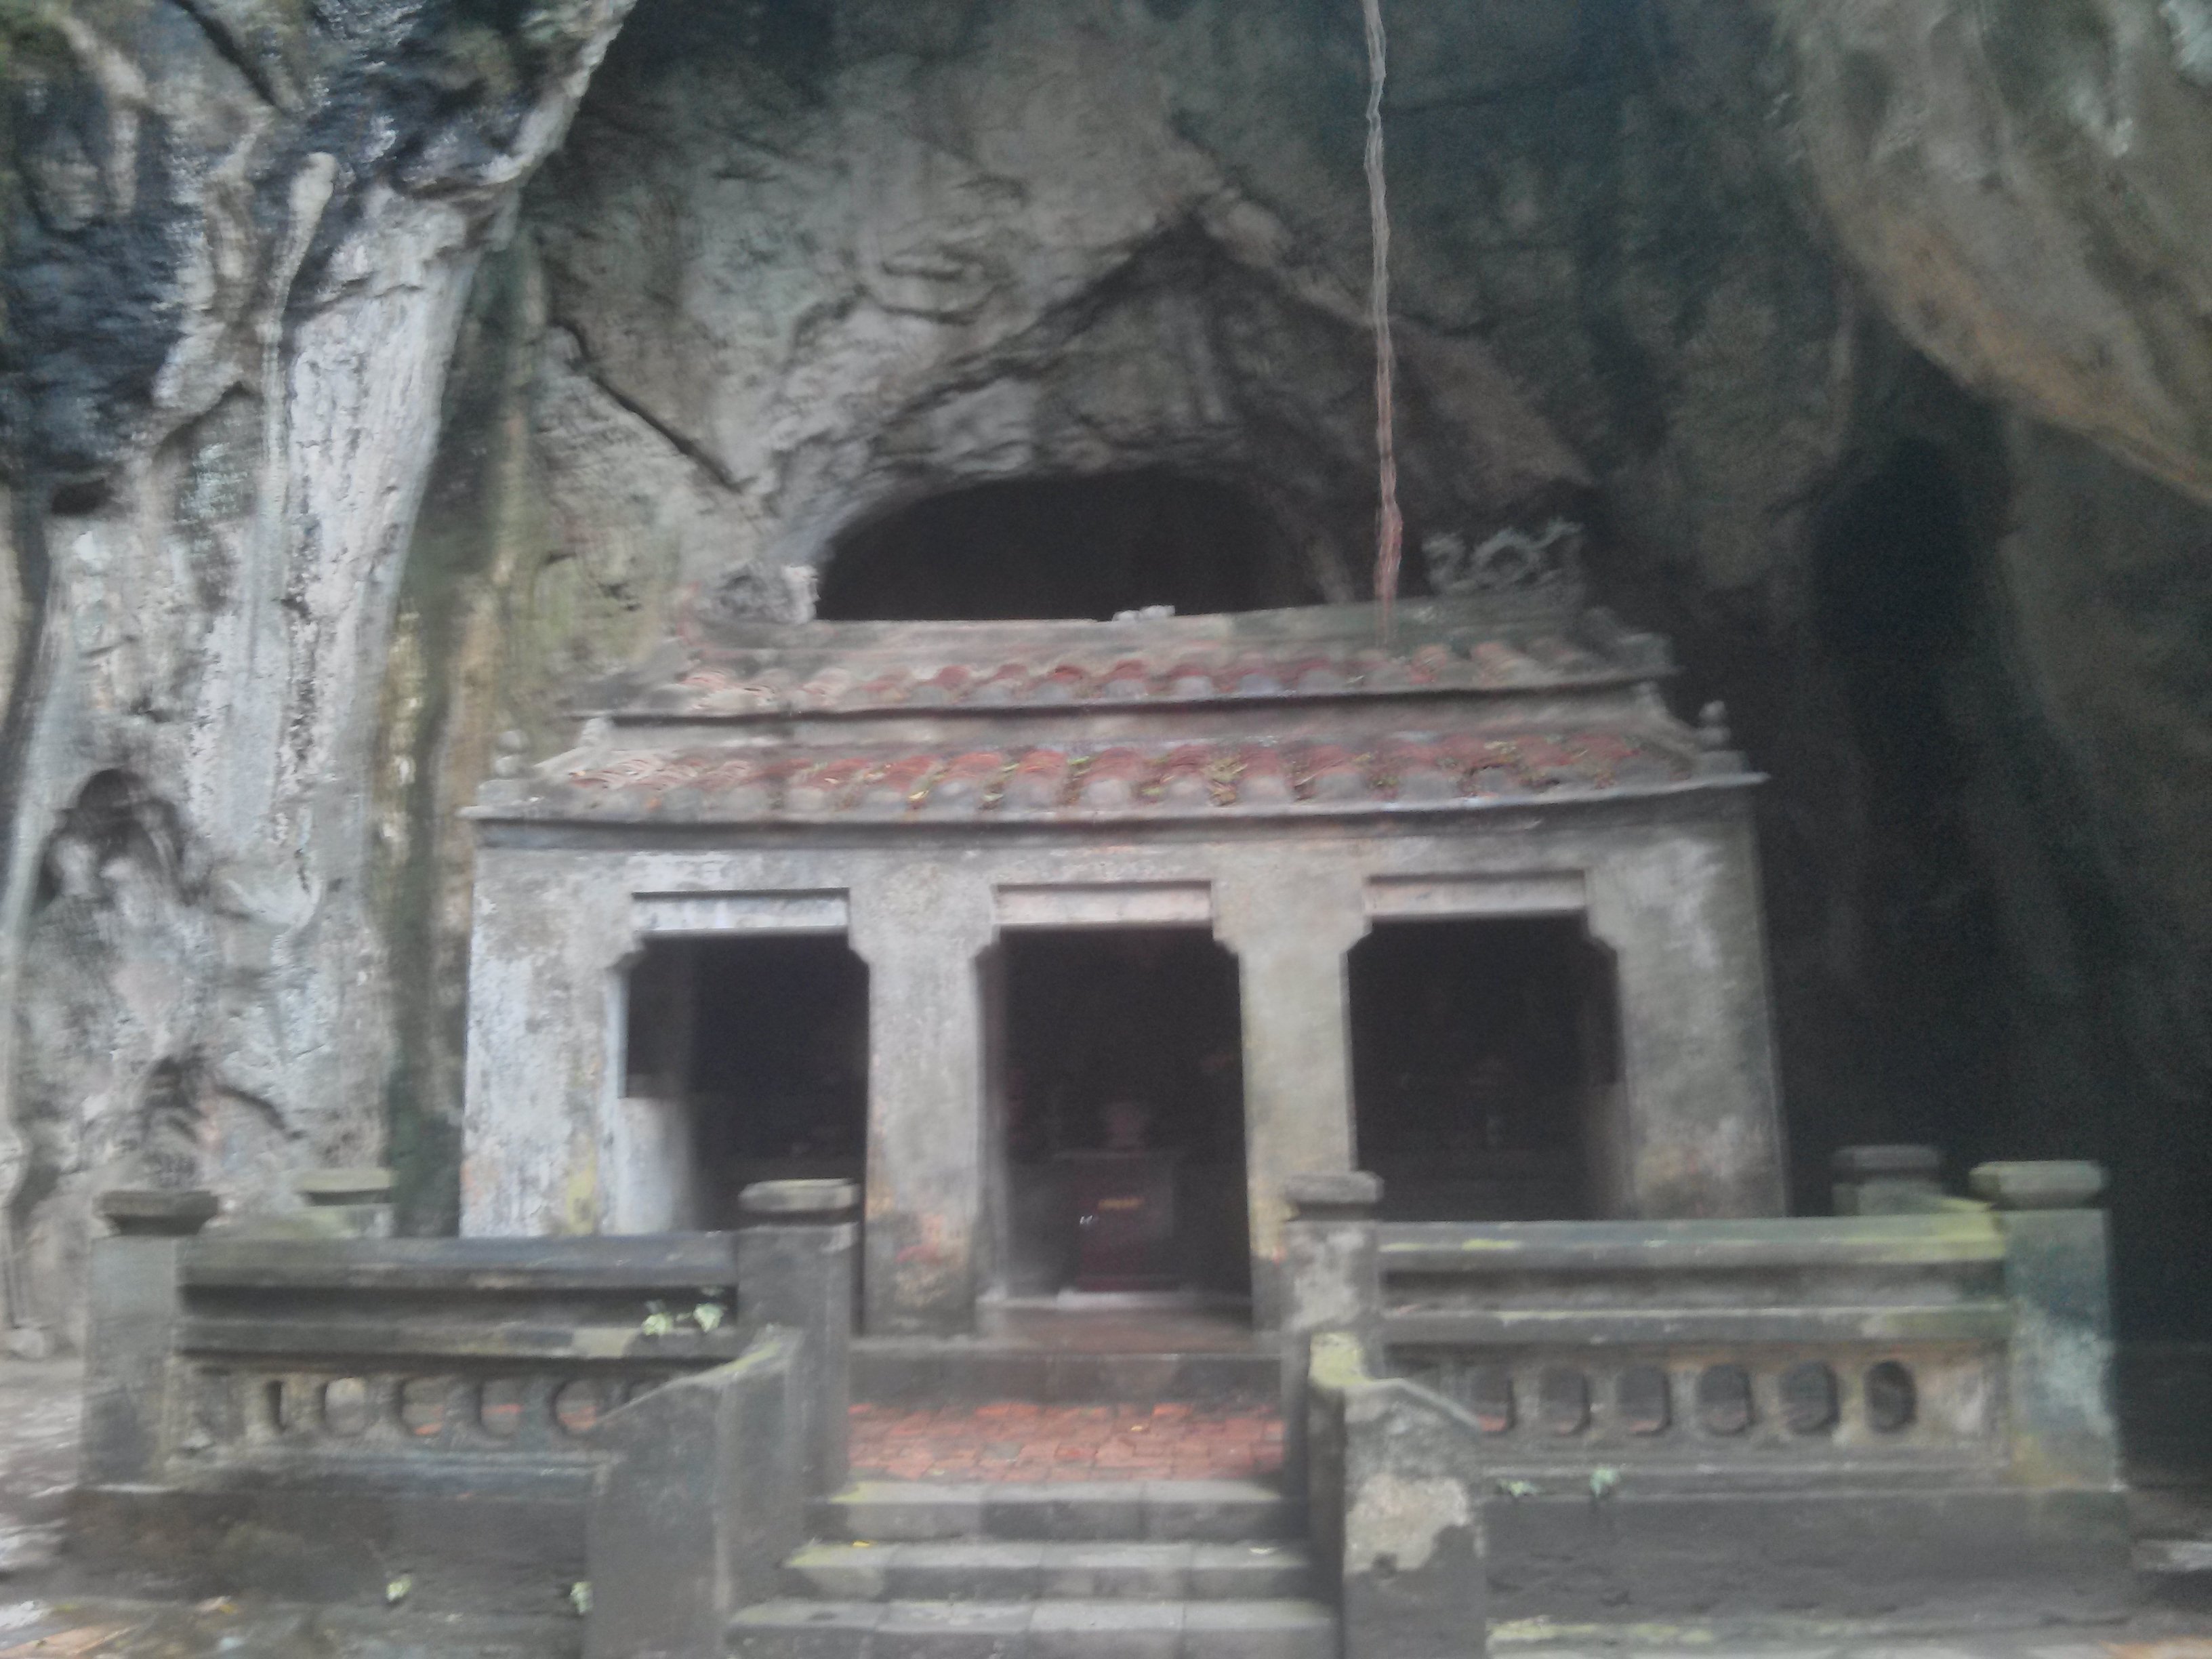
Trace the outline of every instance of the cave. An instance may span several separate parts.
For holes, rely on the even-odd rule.
[[[1388,1228],[1550,1226],[1587,1244],[1639,1226],[1880,1233],[1836,1154],[1933,1150],[1924,1226],[2030,1237],[2051,1218],[1973,1217],[1974,1174],[2005,1162],[2100,1165],[2114,1327],[2085,1273],[2075,1360],[2119,1338],[2202,1348],[2212,1322],[2212,343],[2204,4],[1390,4],[1258,7],[1212,0],[663,0],[532,9],[424,2],[387,8],[34,8],[0,67],[15,116],[0,256],[0,467],[13,508],[0,578],[0,1343],[25,1353],[77,1346],[112,1193],[213,1188],[222,1231],[299,1229],[314,1176],[388,1167],[409,1249],[722,1229],[748,1182],[811,1175],[860,1185],[866,1338],[969,1340],[979,1303],[1142,1281],[1278,1313],[1300,1180],[1377,1173]],[[1172,1152],[1176,1213],[1222,1229],[1158,1272],[1082,1269],[1063,1176],[1085,1156]],[[1554,545],[1577,559],[1575,615],[1430,585],[1425,552]],[[1617,1469],[1598,1382],[1547,1451],[1537,1517]],[[1172,1079],[1054,1073],[1057,1042],[1108,1047],[1121,1008]],[[1788,1371],[1733,1371],[1735,1431],[1789,1455]],[[1923,1391],[1921,1407],[2010,1411],[2083,1369],[2030,1358],[1988,1389]],[[1395,616],[1372,572],[1386,430],[1408,534]],[[1128,1127],[1121,1097],[1202,1089],[1206,1103]],[[1876,1368],[1836,1366],[1829,1415],[1863,1404]],[[1559,1354],[1507,1382],[1540,1403]]]
[[[611,1170],[619,1181],[611,1230],[636,1232],[726,1229],[738,1224],[738,1194],[754,1182],[781,1180],[862,1180],[865,1170],[868,996],[866,969],[840,938],[798,936],[742,939],[671,939],[652,942],[628,972],[623,1090]]]
[[[817,613],[825,620],[1109,619],[1121,612],[1166,607],[1184,614],[1234,612],[1309,602],[1318,596],[1297,572],[1291,549],[1266,509],[1244,491],[1218,481],[1158,468],[1089,477],[1031,478],[969,485],[871,518],[836,539],[822,580]]]
[[[996,952],[1001,1066],[995,1088],[1006,1232],[1002,1287],[1011,1300],[1085,1293],[1182,1292],[1221,1301],[1249,1296],[1239,979],[1234,958],[1200,928],[1025,929],[1006,936]]]
[[[1349,955],[1356,1130],[1360,1165],[1382,1178],[1382,1214],[1392,1219],[1565,1220],[1612,1214],[1619,1190],[1619,1043],[1613,967],[1608,954],[1569,918],[1504,918],[1380,924]]]

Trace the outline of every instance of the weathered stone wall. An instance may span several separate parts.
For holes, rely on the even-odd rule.
[[[172,1120],[241,1196],[291,1162],[374,1151],[386,1115],[421,1225],[452,1215],[469,860],[455,820],[505,728],[555,744],[562,685],[647,647],[684,603],[779,604],[774,563],[819,561],[842,526],[962,480],[1163,465],[1240,483],[1301,533],[1321,592],[1358,590],[1370,507],[1357,9],[1290,0],[640,0],[553,163],[517,198],[615,20],[596,11],[504,17],[439,3],[319,24],[112,0],[18,54],[8,349],[12,536],[6,945],[18,980],[9,1115],[32,1145],[12,1212],[44,1286],[66,1284],[84,1193]],[[1935,1132],[1966,1153],[2084,1151],[2118,1164],[2124,1274],[2142,1286],[2185,1255],[2134,1248],[2181,1218],[2137,1203],[2202,1176],[2212,951],[2203,606],[2212,351],[2203,323],[2212,110],[2199,0],[2048,0],[2004,13],[1921,0],[1395,0],[1392,137],[1410,515],[1417,534],[1564,513],[1592,525],[1603,596],[1679,640],[1691,699],[1722,693],[1772,786],[1764,818],[1785,1081],[1802,1167],[1836,1140]],[[1881,554],[1884,491],[1954,497],[1949,526],[1874,588],[1939,567],[1951,629],[1917,632],[1835,574]]]
[[[212,1179],[245,1203],[279,1199],[288,1166],[377,1155],[391,1036],[381,989],[386,964],[365,873],[368,768],[393,609],[458,319],[490,216],[556,141],[621,11],[597,0],[515,16],[506,33],[433,6],[221,9],[120,1],[10,15],[7,427],[18,612],[1,776],[5,884],[0,960],[0,1184],[33,1312],[68,1323],[92,1190],[122,1181]]]

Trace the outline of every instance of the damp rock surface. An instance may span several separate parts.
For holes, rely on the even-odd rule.
[[[237,1214],[285,1203],[297,1167],[390,1162],[407,1225],[452,1221],[470,901],[465,805],[512,731],[533,757],[568,749],[568,690],[639,657],[695,615],[791,620],[853,538],[915,500],[1013,478],[1148,471],[1230,485],[1262,514],[1284,594],[1361,595],[1374,509],[1358,17],[1314,0],[557,0],[495,12],[441,0],[312,9],[98,0],[12,43],[0,440],[10,508],[0,574],[0,1197],[29,1315],[67,1334],[94,1193],[107,1185],[213,1185]],[[1408,0],[1395,8],[1389,127],[1410,544],[1580,526],[1595,596],[1680,648],[1683,708],[1719,697],[1768,786],[1763,832],[1785,1096],[1807,1201],[1836,1144],[1926,1139],[1954,1159],[2069,1154],[2112,1166],[2124,1302],[2154,1323],[2202,1304],[2212,1053],[2212,690],[2205,676],[2212,538],[2212,74],[2198,0],[2050,0],[2047,4]]]

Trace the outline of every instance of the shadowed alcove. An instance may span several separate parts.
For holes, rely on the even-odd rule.
[[[1017,1297],[1091,1291],[1184,1291],[1236,1297],[1249,1293],[1239,971],[1233,957],[1202,928],[1091,929],[1012,933],[999,946],[999,1120],[1008,1231],[1006,1288]]]
[[[1615,978],[1611,956],[1571,919],[1517,919],[1382,923],[1352,951],[1349,963],[1359,1165],[1383,1176],[1385,1212],[1396,1218],[1567,1219],[1607,1214],[1613,1188],[1619,1068]]]
[[[629,972],[623,1127],[634,1152],[617,1207],[629,1231],[736,1226],[738,1193],[755,1182],[805,1178],[864,1179],[866,1155],[868,974],[841,937],[674,939],[653,942]]]
[[[1090,477],[1024,479],[975,485],[934,495],[863,523],[837,540],[823,580],[817,613],[826,620],[924,621],[1111,617],[1122,611],[1165,605],[1182,614],[1219,613],[1310,603],[1318,597],[1273,516],[1246,491],[1216,480],[1150,469]]]

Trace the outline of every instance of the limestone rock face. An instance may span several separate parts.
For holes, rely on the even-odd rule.
[[[215,1181],[240,1208],[272,1201],[300,1163],[395,1161],[416,1225],[451,1218],[469,905],[465,805],[509,729],[541,754],[567,744],[564,688],[635,656],[702,608],[788,617],[844,533],[931,495],[991,480],[1163,469],[1237,485],[1294,548],[1285,596],[1364,592],[1375,497],[1358,8],[1314,0],[567,0],[498,21],[449,1],[295,12],[100,0],[17,52],[4,402],[14,556],[0,584],[6,864],[0,1176],[29,1306],[64,1308],[89,1193],[121,1176]],[[2120,1163],[2118,1203],[2181,1179],[2172,1135],[2212,1077],[2212,871],[2194,830],[2212,805],[2212,702],[2203,678],[2212,368],[2205,332],[2212,28],[2198,0],[2051,0],[1994,9],[1922,0],[1394,0],[1390,130],[1407,512],[1414,538],[1573,520],[1602,599],[1680,645],[1686,704],[1723,695],[1771,786],[1765,828],[1787,1098],[1807,1170],[1838,1139],[1948,1139],[1963,1154],[2080,1152]]]
[[[2048,0],[1995,8],[1918,0],[1818,0],[1777,9],[1794,63],[1792,125],[1828,223],[1897,327],[1960,380],[2044,421],[2087,436],[2201,500],[2212,499],[2212,6],[2201,0]]]
[[[621,12],[605,0],[580,0],[521,15],[507,38],[428,6],[208,9],[122,0],[65,9],[21,28],[8,68],[13,142],[4,414],[13,498],[9,703],[4,736],[4,1116],[0,1134],[16,1294],[46,1318],[66,1320],[92,1192],[131,1179],[216,1183],[243,1205],[278,1200],[289,1165],[377,1156],[389,1042],[380,936],[366,880],[367,769],[395,592],[435,434],[434,416],[476,258],[494,213],[558,137]]]

